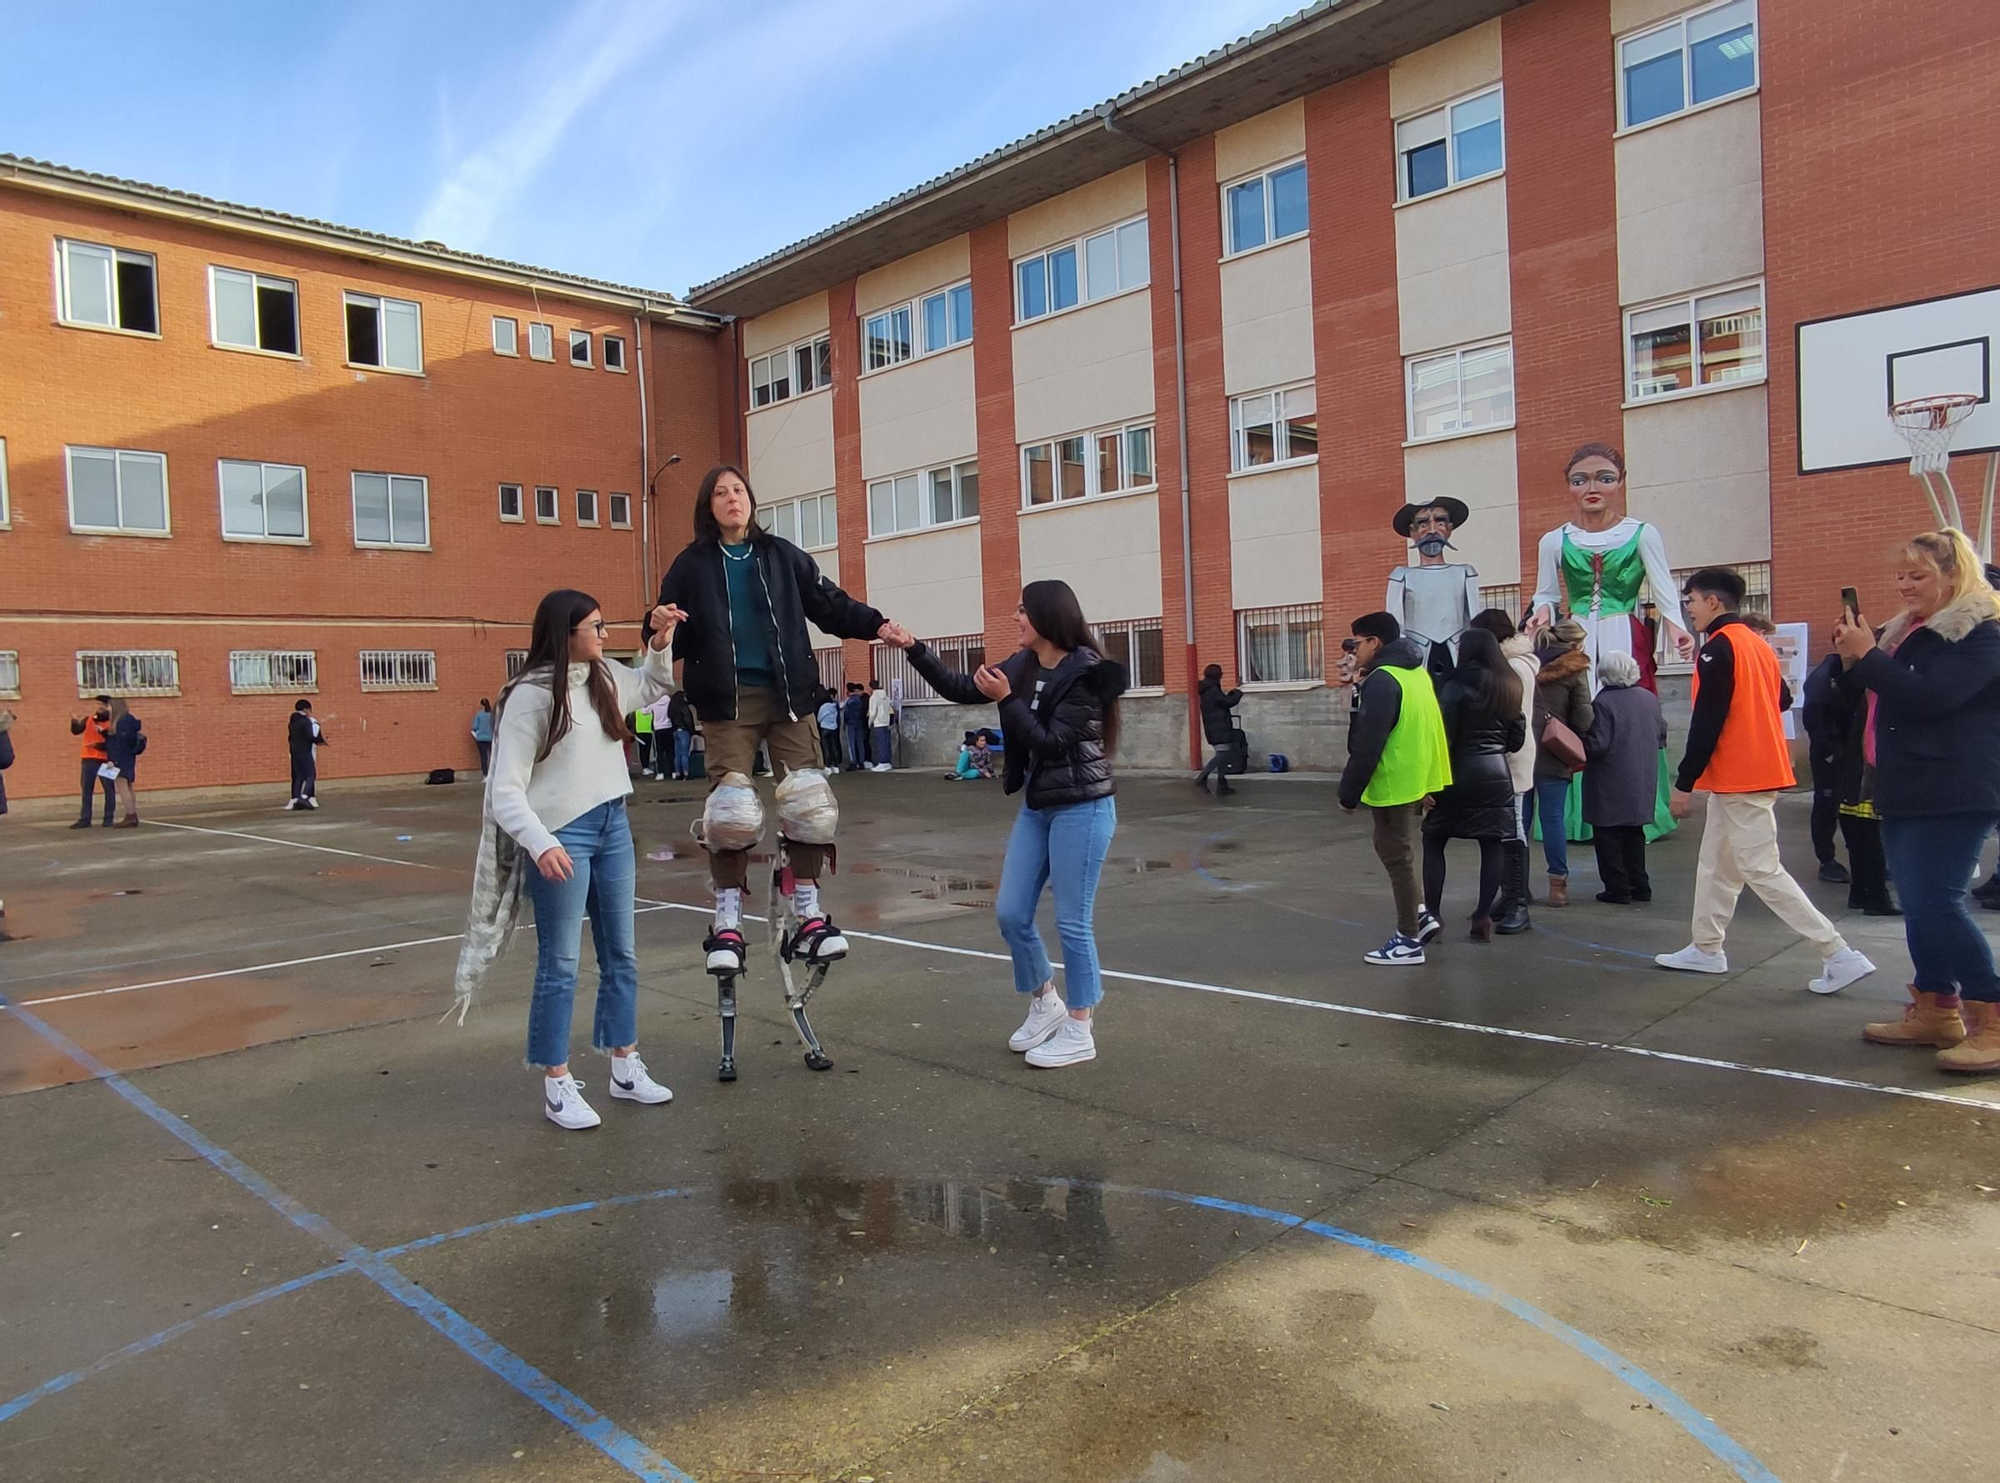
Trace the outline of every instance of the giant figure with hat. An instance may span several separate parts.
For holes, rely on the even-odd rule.
[[[1478,571],[1467,563],[1446,561],[1452,535],[1469,520],[1468,505],[1454,498],[1444,497],[1405,505],[1393,519],[1395,532],[1417,547],[1418,564],[1397,566],[1390,575],[1384,609],[1399,618],[1405,637],[1415,642],[1426,657],[1426,667],[1438,684],[1450,676],[1456,665],[1459,638],[1482,606]]]

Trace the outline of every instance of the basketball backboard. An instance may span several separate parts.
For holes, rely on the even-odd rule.
[[[2000,450],[2000,402],[1995,401],[1996,343],[2000,343],[2000,287],[1799,323],[1797,327],[1797,387],[1801,474],[1909,462],[1910,450],[1889,420],[1890,406],[1910,399],[1959,392],[1973,393],[1980,399],[1952,441],[1956,455]]]

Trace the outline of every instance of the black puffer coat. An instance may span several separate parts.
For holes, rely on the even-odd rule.
[[[793,719],[814,716],[820,679],[807,628],[808,620],[830,636],[872,641],[885,620],[877,610],[850,597],[822,575],[813,559],[790,542],[759,530],[751,538],[766,597],[764,618],[765,638],[780,668],[780,686]],[[735,720],[737,683],[724,553],[714,541],[694,541],[679,554],[662,579],[658,602],[678,604],[690,616],[675,629],[672,656],[683,663],[682,686],[697,716],[704,719]]]
[[[1241,689],[1226,690],[1220,682],[1204,678],[1198,682],[1198,693],[1205,739],[1214,746],[1233,745],[1236,729],[1234,710],[1242,701]]]
[[[1027,788],[1026,806],[1040,810],[1105,798],[1115,794],[1113,769],[1103,741],[1106,707],[1127,689],[1127,670],[1088,648],[1077,648],[1064,658],[1046,683],[1038,706],[1032,692],[1039,661],[1030,650],[1020,650],[999,665],[1013,690],[999,705],[1004,741],[1004,790],[1008,795]],[[966,705],[991,704],[969,676],[946,668],[926,646],[918,642],[908,653],[912,665],[943,699]]]
[[[1452,783],[1439,794],[1423,825],[1426,834],[1469,839],[1513,839],[1519,830],[1518,804],[1507,759],[1526,742],[1526,719],[1518,713],[1505,716],[1482,713],[1470,689],[1456,677],[1443,685],[1437,695],[1449,743]]]

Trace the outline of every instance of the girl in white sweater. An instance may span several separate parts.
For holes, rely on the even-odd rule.
[[[487,799],[492,818],[534,861],[525,883],[535,908],[539,947],[529,1023],[528,1062],[544,1069],[544,1114],[566,1130],[595,1127],[602,1120],[584,1099],[567,1063],[583,916],[590,918],[600,973],[592,1045],[611,1056],[611,1097],[649,1104],[667,1103],[673,1094],[649,1076],[636,1046],[635,858],[624,798],[632,791],[623,746],[631,735],[622,718],[672,689],[670,642],[685,613],[670,605],[652,611],[649,651],[637,669],[603,659],[605,624],[595,597],[567,588],[549,593],[537,608],[526,665],[502,696]]]

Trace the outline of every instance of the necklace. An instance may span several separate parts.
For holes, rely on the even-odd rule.
[[[754,548],[746,549],[742,555],[737,555],[730,551],[727,545],[722,545],[721,549],[726,559],[738,562],[749,561],[754,554]]]

